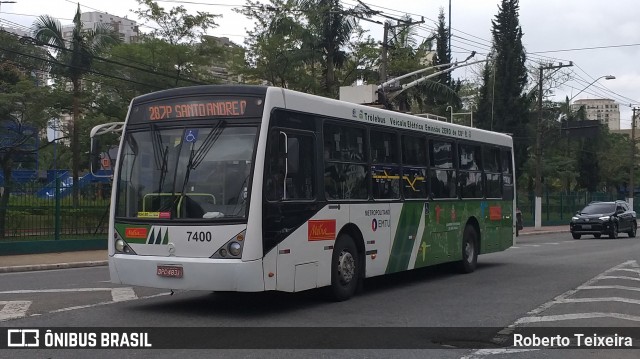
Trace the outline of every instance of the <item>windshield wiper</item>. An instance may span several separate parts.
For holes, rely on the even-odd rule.
[[[162,137],[156,125],[151,125],[151,137],[154,157],[156,168],[160,171],[160,175],[158,189],[157,193],[161,193],[166,178],[166,174],[168,170],[168,157],[169,147],[168,145],[163,148]]]
[[[220,136],[224,129],[226,122],[224,121],[219,121],[216,125],[209,133],[197,150],[194,150],[194,145],[192,144],[182,187],[179,198],[185,198],[186,190],[190,175],[192,169],[196,169],[206,156]],[[175,194],[175,185],[174,187],[174,196]],[[177,202],[178,198],[175,199]]]

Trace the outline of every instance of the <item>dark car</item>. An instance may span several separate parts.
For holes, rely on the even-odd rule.
[[[570,225],[570,230],[574,239],[580,239],[582,235],[592,235],[596,238],[600,238],[604,233],[611,238],[617,238],[619,233],[626,233],[631,237],[635,237],[637,227],[636,212],[632,210],[625,201],[617,200],[619,201],[601,202],[592,202],[574,215],[571,220]]]

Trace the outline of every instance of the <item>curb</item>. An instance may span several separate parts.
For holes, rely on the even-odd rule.
[[[571,231],[567,230],[550,230],[548,231],[536,231],[524,233],[519,233],[519,237],[522,236],[529,236],[534,235],[549,234],[564,233],[568,233]]]
[[[108,265],[108,261],[95,261],[73,262],[66,263],[44,264],[14,266],[0,267],[0,273],[22,272],[33,271],[49,270],[58,269],[64,269],[86,267],[104,266]]]

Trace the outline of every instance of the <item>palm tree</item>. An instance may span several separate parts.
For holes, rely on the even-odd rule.
[[[332,97],[337,95],[335,72],[335,68],[341,68],[346,60],[347,55],[343,49],[348,42],[353,32],[357,25],[352,13],[345,10],[342,6],[339,0],[299,0],[300,7],[306,14],[309,21],[309,26],[318,38],[315,42],[320,48],[323,54],[324,87],[325,95]]]
[[[81,18],[81,13],[79,4],[73,21],[74,25],[70,41],[65,39],[60,22],[56,19],[48,15],[43,15],[37,18],[33,25],[33,35],[39,41],[56,49],[54,55],[50,55],[53,61],[52,72],[70,81],[73,89],[73,117],[71,125],[71,136],[73,185],[73,204],[77,207],[79,203],[79,189],[78,185],[80,160],[79,137],[79,130],[78,121],[80,117],[82,82],[84,75],[91,72],[95,56],[103,51],[110,45],[119,42],[119,38],[109,25],[98,23],[94,29],[84,30]]]

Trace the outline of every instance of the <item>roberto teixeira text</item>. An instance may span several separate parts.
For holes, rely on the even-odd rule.
[[[605,348],[616,348],[633,347],[633,341],[631,337],[615,334],[611,335],[585,334],[576,333],[571,336],[564,336],[560,335],[550,336],[542,336],[534,334],[529,335],[513,334],[513,347],[582,347]]]

